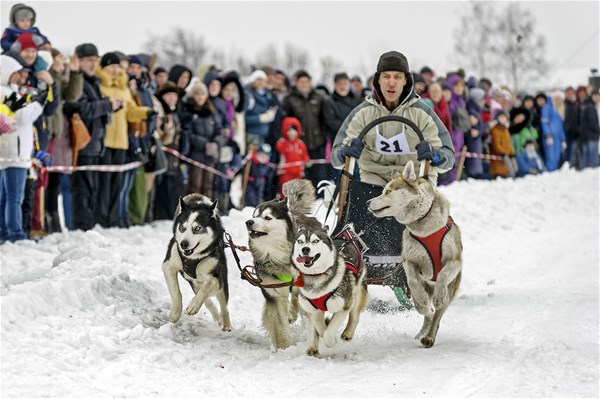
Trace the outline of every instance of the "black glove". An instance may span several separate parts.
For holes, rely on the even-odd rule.
[[[339,153],[339,160],[344,161],[346,156],[353,157],[359,159],[364,147],[364,143],[360,140],[356,139],[352,139],[349,145],[342,147]]]
[[[149,109],[147,113],[147,115],[146,120],[150,120],[159,114],[153,109]]]
[[[438,166],[442,164],[444,160],[444,156],[439,150],[435,148],[427,141],[421,141],[416,147],[418,159],[420,161],[430,159],[432,166]]]
[[[27,97],[25,96],[20,97],[22,98],[17,98],[17,96],[16,92],[13,92],[7,99],[6,97],[5,103],[9,108],[12,112],[15,112],[27,105]]]

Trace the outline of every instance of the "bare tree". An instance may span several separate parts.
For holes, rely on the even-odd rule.
[[[535,21],[531,13],[523,8],[517,3],[509,3],[503,13],[498,25],[497,30],[499,41],[496,51],[498,65],[504,73],[504,78],[510,82],[510,86],[516,93],[525,88],[532,87],[534,83],[540,80],[548,72],[548,63],[545,56],[545,38],[535,32]]]
[[[310,57],[308,51],[295,45],[290,43],[286,43],[284,47],[283,55],[282,66],[284,70],[291,74],[295,73],[298,69],[307,69],[310,65]]]
[[[149,38],[144,46],[148,51],[158,53],[161,65],[169,67],[175,64],[183,64],[193,69],[197,67],[201,64],[210,49],[206,44],[203,36],[192,31],[181,28],[174,28],[168,34],[150,33]]]
[[[277,47],[274,43],[270,43],[257,52],[255,59],[258,66],[266,65],[270,66],[274,68],[278,68],[281,64],[281,58]]]
[[[489,76],[493,68],[493,62],[495,43],[493,42],[494,38],[494,32],[496,28],[496,20],[494,6],[488,2],[472,1],[468,3],[469,10],[460,16],[460,22],[457,28],[454,32],[454,39],[455,43],[454,47],[456,58],[458,65],[476,71],[479,77]]]
[[[332,56],[328,55],[321,57],[320,62],[322,74],[321,75],[321,82],[328,86],[331,86],[331,83],[335,74],[342,71],[342,63],[340,62]]]

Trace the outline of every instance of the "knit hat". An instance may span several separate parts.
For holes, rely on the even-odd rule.
[[[99,55],[97,48],[94,44],[90,43],[84,43],[79,45],[75,48],[75,52],[76,54],[79,58],[92,57],[90,56],[98,57]]]
[[[11,23],[15,26],[20,19],[31,19],[31,26],[35,25],[36,19],[36,14],[33,8],[21,3],[19,3],[14,5],[11,9],[9,18]]]
[[[156,93],[156,97],[159,98],[166,94],[171,92],[176,94],[179,96],[180,90],[179,92],[179,88],[172,82],[168,81],[166,83],[161,86],[160,87]]]
[[[164,67],[160,66],[159,66],[155,68],[153,72],[155,75],[161,73],[167,73],[167,71]]]
[[[15,42],[11,45],[10,49],[19,52],[31,48],[38,50],[39,46],[43,44],[43,40],[40,36],[27,32],[28,33],[23,33],[18,36]]]
[[[204,82],[207,86],[214,80],[216,80],[222,83],[222,79],[219,74],[216,70],[210,70],[212,71],[208,71],[204,77],[203,83]]]
[[[344,79],[346,80],[350,80],[348,75],[344,72],[339,72],[341,73],[336,73],[334,76],[334,83],[336,83],[340,80]]]
[[[492,81],[489,79],[484,77],[479,80],[479,87],[482,87],[483,89],[482,85],[487,85],[488,87],[492,87]]]
[[[361,78],[357,75],[353,75],[351,79],[351,82],[357,81],[362,83],[362,82]]]
[[[208,95],[208,89],[206,85],[202,82],[198,80],[188,89],[187,94],[190,98],[191,97],[195,96],[196,94],[203,93],[207,95]]]
[[[403,54],[396,51],[390,51],[381,55],[379,60],[377,66],[376,72],[380,73],[384,71],[396,71],[403,72],[408,75],[410,72],[407,59]]]
[[[410,74],[412,74],[413,80],[415,83],[419,82],[424,83],[424,80],[420,74],[414,72]]]
[[[312,80],[312,78],[310,74],[305,70],[303,69],[299,69],[301,70],[296,71],[294,75],[294,79],[298,79],[306,77],[307,78]]]
[[[483,99],[485,97],[485,93],[484,90],[478,87],[475,87],[471,89],[469,93],[469,98],[470,98],[475,101],[479,101]]]
[[[267,76],[265,72],[261,70],[254,70],[249,77],[249,83],[254,83],[256,80],[261,79],[266,80],[267,78]]]
[[[117,64],[115,65],[120,65],[120,60],[117,54],[113,53],[114,52],[110,52],[103,55],[100,62],[101,67],[103,68],[110,65]]]
[[[133,54],[128,56],[128,60],[130,64],[135,64],[142,65],[142,61],[140,57],[137,55]]]
[[[23,8],[18,10],[14,13],[15,22],[20,20],[25,19],[33,20],[34,18],[34,14],[30,9],[26,8]]]
[[[420,71],[421,76],[422,75],[428,73],[432,75],[433,76],[435,76],[435,74],[433,70],[429,67],[428,66],[424,66]]]

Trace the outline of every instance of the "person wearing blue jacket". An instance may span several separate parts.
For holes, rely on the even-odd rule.
[[[527,139],[525,143],[524,148],[517,157],[518,171],[517,177],[521,177],[530,174],[535,175],[539,174],[545,171],[544,163],[541,157],[538,153],[536,149],[536,144],[535,140],[531,139]]]
[[[258,147],[264,144],[269,135],[270,129],[270,125],[275,118],[277,110],[273,105],[274,104],[273,97],[266,87],[267,81],[267,77],[265,72],[261,70],[255,70],[250,76],[250,82],[245,91],[246,108],[245,116],[245,120],[247,136],[246,137],[247,146],[251,146]]]
[[[548,171],[553,171],[558,169],[560,165],[561,154],[566,148],[566,139],[563,126],[563,120],[553,106],[551,98],[543,93],[538,93],[535,98],[536,107],[539,109],[542,144],[544,148],[545,160],[545,166]]]

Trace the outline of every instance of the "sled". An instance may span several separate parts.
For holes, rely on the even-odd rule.
[[[367,283],[373,285],[383,285],[390,286],[401,305],[407,309],[412,308],[406,276],[402,263],[402,236],[405,226],[401,224],[391,217],[377,218],[369,211],[367,201],[381,195],[384,187],[363,182],[353,172],[355,168],[355,158],[346,157],[345,164],[336,189],[338,193],[338,208],[337,221],[333,230],[332,236],[336,236],[348,226],[352,225],[366,247],[364,258],[367,268]],[[380,124],[391,121],[404,123],[413,129],[423,142],[424,138],[419,128],[411,121],[403,117],[392,115],[388,115],[374,120],[363,129],[357,138],[362,140],[369,130]],[[430,161],[422,162],[421,176],[427,175]]]

